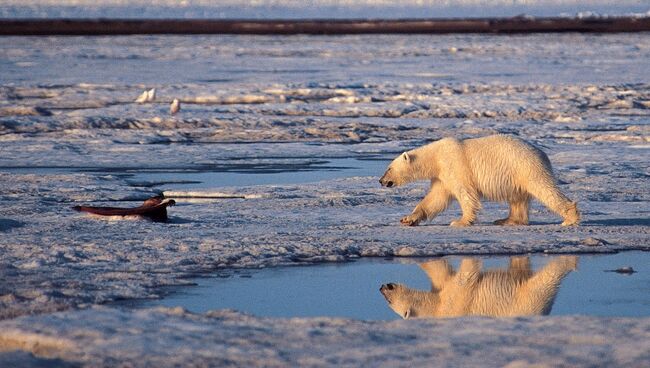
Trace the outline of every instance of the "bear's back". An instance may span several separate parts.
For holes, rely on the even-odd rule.
[[[485,137],[463,140],[463,146],[465,155],[477,187],[481,195],[491,200],[504,201],[511,199],[513,195],[525,192],[529,179],[534,178],[541,175],[552,179],[552,170],[550,162],[545,153],[532,145],[518,138],[507,135],[493,135]]]

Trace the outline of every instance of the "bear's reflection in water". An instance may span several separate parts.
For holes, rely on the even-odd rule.
[[[542,268],[536,272],[532,272],[529,257],[511,257],[508,269],[493,269],[482,271],[481,261],[473,258],[463,258],[457,273],[444,259],[419,264],[431,280],[431,291],[427,291],[412,289],[400,284],[389,283],[381,286],[380,291],[388,302],[390,308],[404,319],[414,318],[477,316],[507,317],[549,314],[562,279],[571,271],[577,268],[577,256],[561,256],[551,260]]]

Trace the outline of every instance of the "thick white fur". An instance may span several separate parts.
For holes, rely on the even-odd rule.
[[[411,289],[401,284],[382,285],[381,291],[392,309],[403,318],[452,317],[475,315],[498,317],[507,317],[533,315],[545,315],[549,313],[562,280],[568,273],[577,267],[577,256],[563,256],[552,260],[536,273],[532,272],[528,257],[512,257],[508,269],[487,270],[481,273],[481,264],[479,260],[468,258],[462,260],[458,272],[454,272],[446,260],[436,260],[419,265],[429,276],[432,286],[431,291]]]
[[[537,148],[518,138],[506,135],[493,135],[480,138],[461,140],[453,138],[445,138],[402,154],[393,161],[380,181],[383,185],[396,186],[419,180],[431,180],[431,187],[429,192],[415,208],[412,214],[404,217],[401,222],[406,225],[417,225],[421,220],[431,219],[444,210],[453,198],[459,202],[462,212],[462,217],[452,222],[451,226],[467,226],[473,223],[480,208],[480,199],[509,202],[510,212],[508,218],[494,222],[503,225],[528,225],[528,210],[530,198],[535,198],[564,219],[563,226],[578,224],[580,217],[576,203],[569,200],[557,187],[550,162],[546,154]]]

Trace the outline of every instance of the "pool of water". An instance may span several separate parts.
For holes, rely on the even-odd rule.
[[[61,174],[81,172],[102,175],[110,174],[122,176],[133,187],[149,187],[161,190],[194,190],[257,185],[273,185],[309,183],[340,178],[360,176],[373,176],[379,179],[392,159],[387,156],[372,157],[340,158],[287,158],[265,159],[261,161],[250,159],[229,160],[221,164],[212,165],[202,168],[140,168],[64,167],[0,167],[0,171],[23,174]]]
[[[428,260],[397,258],[393,259],[361,259],[356,262],[250,270],[225,271],[216,277],[195,279],[197,286],[179,288],[163,299],[130,303],[129,307],[180,306],[194,312],[204,312],[217,309],[234,309],[260,316],[279,317],[311,317],[320,316],[343,317],[367,320],[391,320],[401,318],[389,308],[379,289],[382,284],[401,283],[415,289],[430,290],[430,281],[418,264]],[[607,255],[581,255],[577,257],[577,269],[568,273],[561,283],[549,315],[650,316],[650,252],[633,251]],[[493,268],[505,269],[511,259],[507,256],[480,257],[483,271]],[[533,272],[537,272],[550,262],[557,261],[559,256],[533,255],[529,257]],[[462,259],[468,257],[450,256],[445,258],[457,270]],[[610,271],[631,266],[635,272],[628,275]]]
[[[248,162],[231,164],[204,170],[167,171],[143,172],[134,173],[128,180],[133,185],[143,185],[155,187],[162,190],[197,189],[210,189],[219,187],[284,184],[301,184],[346,177],[363,176],[374,176],[378,178],[382,175],[390,161],[389,159],[369,158],[320,158],[313,159],[255,163]]]

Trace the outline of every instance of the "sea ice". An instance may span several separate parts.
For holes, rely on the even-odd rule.
[[[339,261],[361,257],[424,256],[451,254],[616,252],[629,249],[650,250],[649,111],[642,101],[650,101],[650,37],[646,34],[589,35],[585,34],[516,36],[464,35],[430,36],[254,37],[250,36],[20,37],[2,38],[0,108],[0,351],[20,349],[31,354],[0,353],[0,363],[52,359],[89,365],[139,364],[322,365],[398,365],[405,359],[465,366],[491,362],[495,365],[647,365],[650,337],[649,318],[557,317],[509,320],[465,319],[443,321],[374,323],[326,318],[306,319],[265,319],[222,310],[199,316],[179,310],[132,311],[94,305],[124,299],[161,297],[164,286],[189,284],[186,278],[216,271]],[[515,134],[539,146],[549,155],[563,192],[578,201],[584,219],[580,227],[562,229],[559,218],[537,204],[532,207],[529,227],[498,227],[490,223],[506,213],[506,206],[487,202],[476,226],[458,230],[446,226],[458,213],[456,206],[419,228],[400,227],[399,221],[425,192],[426,182],[388,191],[376,182],[383,171],[306,183],[297,180],[256,185],[186,188],[192,173],[282,173],[295,176],[331,159],[387,160],[395,154],[445,136],[472,137],[495,133]],[[167,224],[137,220],[109,221],[72,211],[73,205],[130,206],[160,192],[178,197]],[[133,92],[156,88],[157,100],[136,105]],[[174,174],[171,183],[133,180],[143,174]],[[175,97],[183,102],[183,113],[169,117],[169,103]]]

